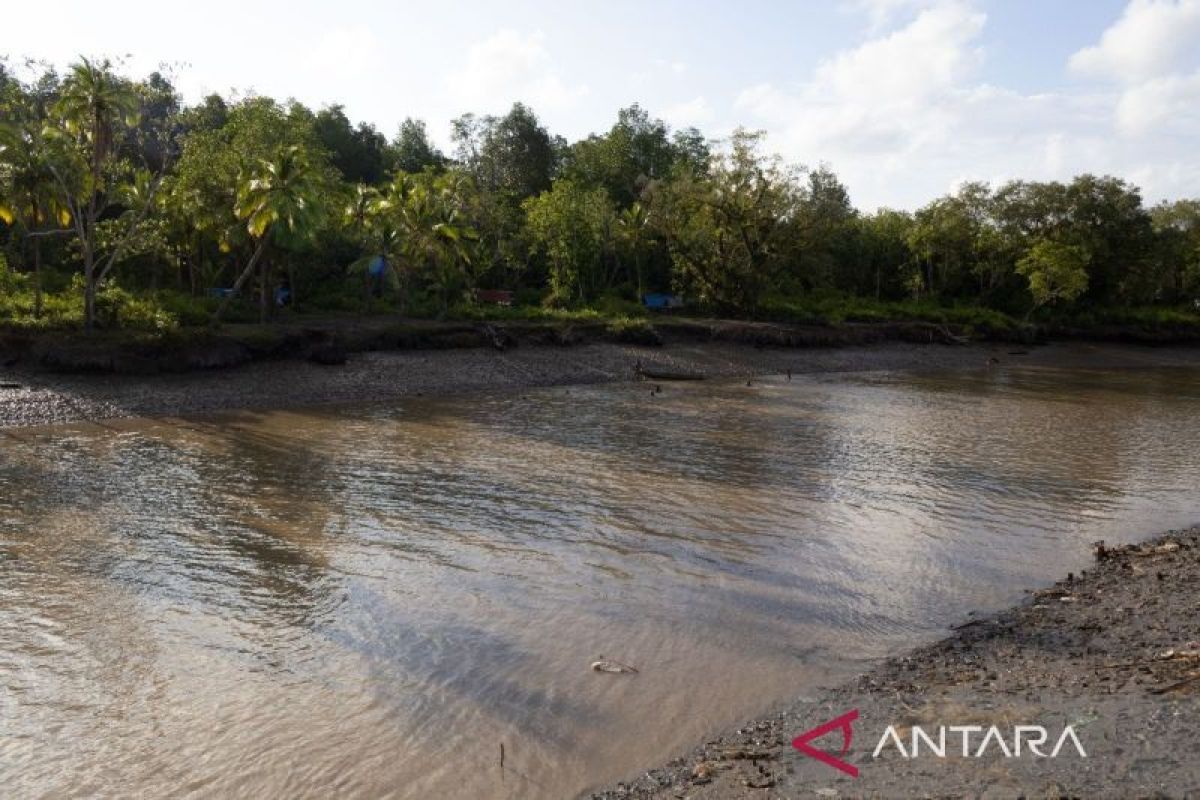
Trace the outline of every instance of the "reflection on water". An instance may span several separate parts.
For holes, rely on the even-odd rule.
[[[1027,588],[1083,566],[1093,539],[1118,540],[1195,522],[1200,454],[1200,373],[1192,371],[1069,372],[1031,369],[927,374],[889,373],[741,383],[670,385],[657,397],[638,384],[408,402],[395,407],[80,426],[9,433],[0,440],[0,770],[6,795],[149,794],[327,796],[333,792],[422,797],[560,797],[663,760],[716,729],[841,677],[871,659],[935,636],[968,612],[1012,603]],[[591,673],[587,667],[601,653],[641,667],[635,679]],[[498,768],[498,743],[506,744],[506,771]]]

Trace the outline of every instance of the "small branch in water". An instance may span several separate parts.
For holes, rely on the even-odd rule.
[[[503,770],[505,762],[505,747],[502,741],[499,745],[500,756],[499,763],[501,769]]]

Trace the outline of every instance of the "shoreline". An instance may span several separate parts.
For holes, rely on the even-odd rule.
[[[1183,797],[1200,793],[1200,764],[1192,756],[1200,745],[1200,617],[1194,611],[1200,596],[1194,577],[1200,565],[1200,526],[1164,533],[1143,542],[1117,547],[1099,546],[1093,567],[1030,593],[1024,602],[995,614],[967,620],[943,639],[887,659],[863,674],[814,698],[800,698],[776,713],[746,723],[630,780],[583,793],[594,800],[697,798],[927,797],[986,796]],[[904,758],[891,743],[875,758],[873,754],[890,725],[906,744],[915,725],[935,735],[939,725],[998,726],[1011,745],[1014,725],[1042,725],[1050,732],[1051,746],[1070,725],[1087,751],[1084,759],[1069,744],[1060,758],[1007,758],[994,743],[982,757],[961,758],[959,740],[951,735],[948,757]],[[852,748],[842,758],[860,771],[853,778],[800,753],[790,745],[794,737],[850,710],[857,711]],[[836,729],[812,745],[838,756],[842,734]]]
[[[36,370],[0,369],[0,429],[132,417],[166,417],[240,410],[268,410],[386,402],[407,398],[487,391],[517,391],[538,387],[577,385],[635,380],[635,365],[670,372],[699,373],[714,380],[789,373],[796,375],[889,370],[1002,369],[1021,367],[1100,369],[1134,369],[1150,367],[1200,367],[1200,347],[1150,347],[1139,345],[1068,342],[1028,347],[1003,343],[952,345],[888,341],[833,347],[773,347],[747,343],[670,341],[657,345],[602,342],[569,346],[527,345],[500,350],[485,348],[386,350],[351,353],[345,363],[334,367],[299,359],[265,359],[226,369],[142,375],[97,373],[63,374]]]

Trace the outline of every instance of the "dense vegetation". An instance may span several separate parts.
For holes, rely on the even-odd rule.
[[[531,109],[517,103],[504,117],[465,115],[453,121],[453,153],[438,152],[421,121],[408,119],[391,140],[367,123],[353,124],[338,105],[315,112],[294,101],[212,95],[188,108],[163,74],[132,81],[108,62],[80,60],[62,76],[49,69],[24,80],[0,63],[0,322],[10,325],[116,327],[161,330],[224,319],[266,319],[277,314],[387,311],[419,316],[533,315],[597,310],[612,317],[639,313],[644,292],[677,292],[698,313],[781,319],[870,319],[966,313],[1015,317],[1057,314],[1111,318],[1117,309],[1191,319],[1200,300],[1200,200],[1183,200],[1146,208],[1137,188],[1118,178],[1083,175],[1068,183],[1015,181],[996,187],[972,182],[912,213],[887,209],[862,214],[832,170],[792,166],[765,150],[762,134],[738,130],[728,141],[708,141],[695,128],[673,132],[636,105],[622,110],[610,130],[573,143],[548,133]],[[477,289],[511,290],[519,308],[493,311],[474,304]]]

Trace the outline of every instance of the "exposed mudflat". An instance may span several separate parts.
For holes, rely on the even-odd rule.
[[[775,348],[708,341],[704,343],[670,343],[658,347],[604,343],[570,347],[523,346],[503,351],[488,349],[411,350],[355,353],[344,366],[325,366],[302,360],[260,361],[229,369],[160,375],[92,374],[65,375],[0,369],[0,428],[136,416],[169,416],[239,409],[285,408],[384,401],[410,396],[632,380],[637,365],[671,371],[698,372],[714,378],[767,374],[910,369],[1000,369],[1018,365],[1093,368],[1126,368],[1200,365],[1200,348],[1071,343],[1027,348],[1002,344],[961,346],[893,343],[827,348]]]
[[[1150,542],[1103,552],[1094,568],[1032,593],[1023,605],[989,618],[965,621],[951,637],[886,662],[852,682],[815,699],[804,698],[776,715],[749,723],[663,767],[592,795],[607,800],[626,798],[1001,797],[1191,797],[1200,793],[1200,588],[1200,530],[1171,532]],[[1048,730],[1050,752],[1067,724],[1074,727],[1086,759],[1068,741],[1057,758],[1007,757],[994,742],[976,758],[983,734],[974,734],[964,759],[961,734],[950,733],[945,759],[924,752],[917,758],[903,758],[890,740],[877,759],[873,754],[889,725],[895,726],[906,749],[911,747],[911,726],[919,726],[936,739],[938,725],[997,725],[1012,751],[1015,725],[1040,725]],[[842,758],[860,771],[853,778],[797,751],[790,743],[796,736],[856,708],[852,745]],[[836,756],[842,749],[842,733],[835,730],[811,744]]]

